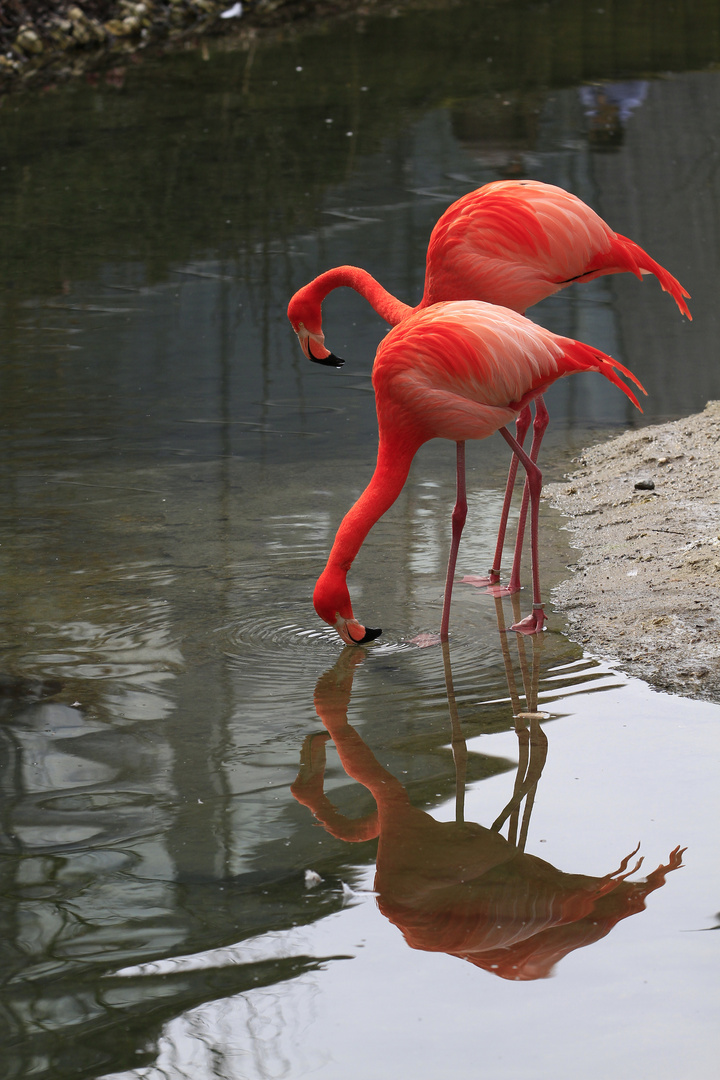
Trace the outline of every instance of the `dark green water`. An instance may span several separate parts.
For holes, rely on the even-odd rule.
[[[9,1078],[130,1078],[389,1077],[598,1078],[633,1070],[664,1080],[711,1078],[715,1069],[713,923],[718,887],[713,829],[717,706],[659,695],[581,653],[554,614],[536,661],[549,755],[535,798],[526,850],[566,875],[603,878],[642,840],[640,883],[681,844],[685,867],[599,938],[577,933],[551,980],[508,981],[442,951],[412,949],[372,897],[377,840],[350,843],[321,828],[291,794],[306,736],[324,730],[313,702],[317,680],[338,662],[339,642],[317,621],[309,599],[340,519],[371,473],[377,436],[369,370],[385,326],[358,296],[338,291],[324,305],[325,336],[347,363],[340,373],[306,363],[284,315],[290,295],[317,272],[344,262],[364,266],[407,303],[421,297],[426,240],[438,215],[457,196],[497,177],[527,175],[570,188],[668,267],[692,293],[690,324],[652,279],[610,278],[562,292],[530,313],[540,322],[608,350],[634,370],[651,392],[643,418],[602,379],[571,378],[551,390],[546,475],[561,476],[576,448],[629,425],[690,414],[719,394],[717,281],[720,269],[720,15],[716,4],[568,3],[455,4],[389,18],[359,19],[264,43],[227,39],[132,63],[106,77],[4,98],[0,110],[0,954],[0,1074]],[[399,502],[373,532],[351,571],[352,594],[385,634],[356,671],[346,714],[377,761],[405,786],[413,806],[449,823],[456,817],[458,738],[451,753],[453,700],[468,748],[464,820],[490,827],[512,795],[519,747],[494,604],[474,591],[458,592],[453,608],[452,690],[439,649],[411,650],[404,641],[439,624],[455,463],[450,445],[424,447]],[[469,447],[470,517],[460,570],[484,571],[493,548],[506,461],[504,443]],[[330,750],[326,789],[344,817],[367,816],[374,802]],[[573,560],[556,516],[543,509],[545,591]],[[520,658],[512,640],[511,669],[521,687]],[[323,879],[308,889],[306,869]]]

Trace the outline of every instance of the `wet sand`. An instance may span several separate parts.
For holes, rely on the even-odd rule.
[[[571,637],[596,654],[617,661],[623,669],[661,689],[693,697],[720,700],[720,501],[717,464],[720,447],[720,401],[712,401],[696,416],[627,433],[607,443],[587,449],[576,459],[577,468],[563,482],[546,485],[543,495],[568,518],[567,527],[579,552],[571,577],[553,590],[552,601],[567,616]]]

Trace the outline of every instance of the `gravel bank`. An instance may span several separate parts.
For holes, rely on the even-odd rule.
[[[155,46],[193,40],[204,35],[235,33],[252,39],[259,33],[285,28],[302,28],[351,15],[394,14],[411,7],[452,6],[452,0],[67,0],[0,0],[0,92],[38,80],[70,78],[117,62],[118,58]]]
[[[576,461],[579,467],[562,482],[545,486],[544,496],[569,519],[567,526],[580,553],[572,577],[553,590],[553,601],[567,616],[572,637],[593,652],[618,661],[622,668],[659,688],[689,696],[720,700],[720,495],[718,491],[718,457],[720,453],[720,401],[711,401],[701,414],[632,432],[584,451]]]

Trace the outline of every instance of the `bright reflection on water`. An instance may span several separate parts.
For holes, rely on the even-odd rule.
[[[5,99],[0,115],[0,311],[4,344],[0,381],[0,852],[2,1060],[8,1077],[240,1078],[389,1076],[604,1077],[633,1071],[669,1080],[714,1076],[714,917],[719,893],[713,839],[717,705],[661,696],[586,656],[563,636],[559,615],[535,648],[538,716],[515,720],[533,704],[533,648],[527,643],[526,690],[517,642],[498,633],[494,601],[473,589],[456,589],[449,654],[407,645],[412,635],[439,627],[454,469],[452,446],[424,446],[398,503],[373,531],[350,574],[357,610],[385,632],[356,668],[311,609],[310,594],[341,518],[372,472],[376,434],[369,369],[385,327],[358,297],[341,290],[325,302],[324,332],[348,365],[338,373],[306,364],[284,316],[289,295],[315,273],[342,262],[363,265],[404,301],[421,297],[425,244],[434,221],[454,197],[500,175],[528,175],[570,187],[672,271],[693,294],[690,325],[653,281],[619,277],[564,291],[532,312],[539,321],[607,349],[635,370],[651,391],[644,420],[686,415],[720,394],[716,289],[718,274],[718,15],[715,3],[628,5],[619,11],[569,3],[466,5],[356,23],[274,43],[217,43],[128,67],[123,76]],[[441,894],[440,923],[456,905],[458,835],[475,837],[469,948],[509,948],[508,911],[518,948],[550,943],[535,974],[556,976],[518,981],[468,961],[432,929],[408,931],[407,906],[425,916],[424,896]],[[576,447],[642,419],[610,385],[574,377],[551,390],[546,472],[560,476]],[[494,545],[507,454],[499,439],[469,449],[470,516],[458,570],[485,571]],[[374,768],[402,802],[421,839],[412,847],[379,797],[386,832],[372,839]],[[573,561],[557,518],[543,508],[545,591]],[[484,873],[490,848],[513,866],[518,893]],[[348,722],[358,735],[365,773],[347,755]],[[336,680],[347,700],[323,702],[322,687]],[[531,915],[526,883],[542,878]]]

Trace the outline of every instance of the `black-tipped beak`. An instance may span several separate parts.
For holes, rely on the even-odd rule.
[[[324,358],[320,358],[313,355],[310,343],[310,339],[308,339],[307,344],[308,356],[311,361],[325,366],[329,366],[339,368],[343,366],[345,362],[344,359],[338,357],[331,352]]]
[[[366,644],[378,638],[382,633],[382,628],[373,628],[365,627],[365,634],[358,644]]]

